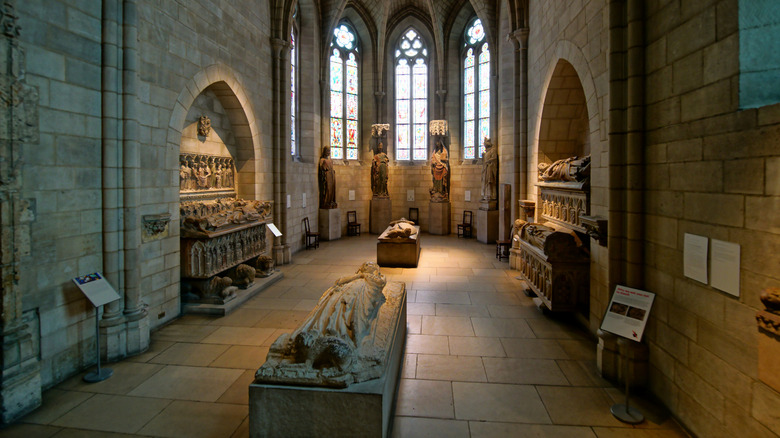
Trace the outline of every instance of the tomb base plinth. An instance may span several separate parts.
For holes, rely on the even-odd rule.
[[[392,203],[390,198],[384,198],[374,197],[370,202],[370,227],[369,229],[371,234],[381,234],[388,226],[392,220]]]
[[[321,241],[329,241],[341,239],[341,215],[339,207],[333,209],[319,209],[318,218],[318,233],[319,231]]]
[[[477,212],[477,220],[476,224],[477,232],[477,241],[484,243],[493,243],[498,239],[499,217],[499,211],[496,209],[489,210],[480,208]]]
[[[421,238],[419,231],[420,226],[416,226],[417,232],[414,239],[410,239],[383,241],[378,241],[377,246],[377,264],[382,267],[409,267],[407,268],[417,267],[421,250],[420,242]]]
[[[380,378],[350,385],[345,388],[336,388],[255,383],[249,384],[249,429],[251,437],[284,436],[358,436],[387,437],[393,417],[394,402],[403,358],[404,344],[406,336],[406,294],[404,290],[396,322],[385,370]]]
[[[446,235],[450,234],[451,226],[450,221],[451,209],[451,205],[449,201],[445,202],[429,202],[429,219],[428,232],[433,235]]]
[[[233,298],[221,303],[183,302],[182,305],[182,311],[186,314],[202,314],[219,316],[223,316],[228,314],[259,293],[263,290],[269,287],[274,283],[283,278],[283,272],[276,270],[270,276],[266,277],[256,278],[252,284],[245,289],[238,289]]]

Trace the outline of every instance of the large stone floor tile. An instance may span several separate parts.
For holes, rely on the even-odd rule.
[[[217,403],[238,404],[248,405],[249,396],[248,393],[248,387],[254,380],[256,370],[246,370],[225,392],[217,401]]]
[[[261,319],[270,313],[271,309],[244,308],[242,307],[225,316],[214,319],[211,323],[213,325],[222,326],[251,327],[258,323]]]
[[[138,397],[149,397],[184,400],[214,402],[242,375],[245,370],[180,366],[167,366],[131,392],[130,395]]]
[[[395,416],[395,419],[391,436],[399,438],[435,438],[439,437],[456,438],[469,438],[469,425],[467,421],[447,420],[426,418],[404,417]]]
[[[469,292],[469,296],[473,304],[497,305],[508,306],[515,306],[520,304],[520,302],[516,295],[511,293],[497,292],[484,291],[480,292]]]
[[[581,330],[570,321],[560,321],[549,318],[529,318],[527,321],[530,327],[537,338],[566,339],[585,339],[588,337]]]
[[[506,355],[499,338],[473,337],[465,337],[449,336],[449,354],[461,356],[476,356],[505,357]]]
[[[500,338],[508,357],[544,359],[569,359],[566,353],[556,340],[548,339],[522,338]]]
[[[219,327],[216,331],[202,340],[202,343],[209,344],[239,345],[262,346],[267,339],[274,333],[275,328],[259,328],[237,327]]]
[[[222,368],[257,369],[266,361],[266,357],[269,349],[268,347],[264,347],[237,345],[231,346],[218,357],[211,362],[208,366]]]
[[[199,342],[216,331],[220,327],[208,325],[196,325],[178,324],[174,322],[153,333],[154,341],[190,342]]]
[[[482,361],[480,357],[434,355],[418,354],[416,376],[419,379],[481,382],[487,381]]]
[[[506,423],[486,422],[470,421],[471,438],[496,438],[511,437],[534,438],[597,438],[590,427],[549,425],[535,425],[512,423]]]
[[[63,429],[52,437],[54,438],[127,438],[141,436],[136,434],[128,434],[112,432],[96,431],[80,429]]]
[[[453,400],[451,383],[447,381],[437,381],[413,379],[401,379],[397,397],[395,415],[402,416],[444,418],[454,419]]]
[[[92,383],[88,383],[83,380],[84,373],[79,374],[66,381],[57,388],[61,389],[108,394],[115,394],[122,395],[126,394],[145,381],[164,367],[164,365],[125,361],[116,363],[102,365],[113,370],[113,375],[108,379],[98,382]]]
[[[554,360],[540,359],[496,358],[491,358],[485,357],[483,361],[488,380],[490,382],[499,383],[531,384],[538,385],[566,385],[569,383]]]
[[[507,306],[490,304],[488,305],[489,315],[485,316],[491,316],[494,318],[544,318],[544,313],[535,307],[523,305]]]
[[[417,354],[405,354],[403,366],[401,376],[404,379],[414,379],[416,376],[416,372]]]
[[[535,338],[534,334],[528,326],[528,323],[522,319],[482,318],[484,317],[472,317],[471,319],[474,329],[475,335],[481,337],[505,337],[528,338]]]
[[[174,401],[161,412],[150,422],[140,430],[139,434],[176,438],[180,437],[197,438],[207,438],[228,437],[237,429],[248,413],[248,408],[244,405],[239,405],[215,403],[202,403],[187,401]]]
[[[416,303],[454,304],[470,305],[471,303],[469,296],[467,292],[451,291],[427,290],[417,290]]]
[[[4,438],[49,438],[63,429],[57,427],[33,424],[17,423],[6,427],[6,428],[0,430],[0,435]]]
[[[596,359],[597,341],[593,340],[575,339],[559,339],[557,341],[566,352],[570,359],[586,361],[595,361]]]
[[[426,303],[408,302],[407,305],[407,315],[436,315],[436,305],[433,303]]]
[[[298,327],[308,315],[309,311],[296,311],[292,310],[288,311],[282,310],[277,310],[271,312],[260,320],[254,327],[261,328],[283,328],[292,330]]]
[[[135,362],[147,362],[159,354],[172,345],[173,345],[177,342],[169,341],[160,341],[156,339],[156,336],[152,336],[149,348],[145,352],[135,356],[126,359],[126,361]]]
[[[421,334],[422,328],[422,315],[407,315],[407,334],[414,334],[418,335]]]
[[[56,426],[121,433],[136,433],[170,403],[170,400],[164,400],[149,398],[114,395],[97,394],[91,398],[70,411],[51,424]]]
[[[484,421],[550,424],[551,420],[535,388],[529,385],[519,385],[453,382],[453,393],[456,419]]]
[[[613,386],[606,380],[601,377],[596,367],[595,362],[591,361],[556,360],[558,365],[565,375],[571,386],[610,387]]]
[[[42,406],[23,418],[23,422],[38,424],[49,424],[84,402],[93,396],[93,394],[77,391],[68,391],[56,388],[45,391],[42,395]]]
[[[689,438],[690,436],[680,429],[645,429],[621,427],[610,428],[602,427],[594,427],[593,430],[598,438]]]
[[[271,310],[293,310],[301,300],[299,299],[295,299],[273,298],[260,295],[246,302],[242,308],[268,309]]]
[[[407,335],[406,352],[409,353],[420,353],[442,355],[446,355],[450,354],[448,345],[448,336],[416,335]]]
[[[610,409],[613,403],[602,388],[596,388],[539,386],[537,389],[554,424],[561,424],[591,426],[606,426],[619,427],[625,425],[611,414]]]
[[[228,345],[212,344],[176,343],[149,361],[151,363],[173,365],[208,366],[211,362],[225,352],[229,347]]]
[[[466,317],[450,317],[428,316],[422,316],[422,329],[421,333],[427,335],[440,335],[463,336],[473,336],[474,332],[470,318]]]
[[[485,317],[490,316],[486,306],[485,305],[443,304],[436,304],[436,309],[435,316],[463,316],[467,317],[478,316],[483,316]]]

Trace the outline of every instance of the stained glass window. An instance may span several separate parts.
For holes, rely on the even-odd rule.
[[[490,85],[490,54],[485,32],[480,19],[476,17],[467,29],[464,38],[465,52],[463,58],[463,87],[464,159],[470,159],[481,158],[484,151],[484,138],[490,137],[490,114],[491,110]]]
[[[395,52],[396,61],[395,74],[396,132],[396,148],[395,152],[397,160],[427,160],[428,93],[428,78],[427,51],[425,44],[420,35],[415,29],[409,29],[401,37]]]
[[[295,30],[291,31],[291,83],[291,107],[290,111],[291,117],[291,153],[294,157],[297,152],[296,118],[297,111],[296,78],[297,72],[296,68],[297,64],[297,52]]]
[[[358,41],[355,33],[348,24],[342,23],[334,29],[333,39],[331,43],[332,53],[330,59],[330,136],[331,158],[336,159],[356,160],[358,156],[359,132],[359,80]]]

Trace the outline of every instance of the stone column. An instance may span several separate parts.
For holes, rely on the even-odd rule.
[[[274,261],[277,265],[290,263],[291,256],[289,244],[287,243],[288,227],[285,195],[287,191],[287,167],[289,160],[290,104],[289,100],[290,80],[290,44],[286,41],[279,38],[271,38],[272,55],[273,59],[272,78],[274,88],[272,105],[273,129],[273,159],[274,181],[274,221],[278,226],[283,235],[279,237],[274,237],[273,255]]]
[[[529,32],[528,28],[520,28],[510,33],[510,40],[513,44],[515,49],[514,56],[514,106],[514,151],[515,172],[513,182],[515,195],[520,199],[528,198],[527,178],[528,160],[528,131],[527,127],[528,89],[527,71],[528,65],[527,57],[528,39]],[[512,205],[512,218],[521,217],[523,213]]]
[[[2,342],[2,369],[0,373],[0,421],[8,424],[41,405],[41,383],[38,344],[35,339],[39,331],[37,327],[37,311],[24,313],[22,306],[22,290],[19,285],[19,268],[22,257],[30,255],[30,224],[35,218],[34,202],[20,199],[20,191],[22,183],[22,143],[38,144],[37,90],[26,84],[24,54],[18,43],[20,31],[14,9],[14,2],[6,0],[0,7],[0,66],[0,103],[2,107],[0,123],[0,279],[0,338]]]
[[[123,143],[123,193],[124,203],[123,207],[124,233],[124,297],[125,301],[124,312],[126,323],[126,351],[106,352],[109,360],[140,353],[149,347],[149,325],[145,303],[141,302],[140,279],[141,249],[140,178],[140,150],[138,134],[138,47],[138,21],[136,0],[123,0],[122,47],[123,67],[122,71]]]

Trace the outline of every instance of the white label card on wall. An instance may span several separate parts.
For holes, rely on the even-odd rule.
[[[286,201],[286,208],[291,208],[291,195],[289,194],[287,194]]]
[[[470,192],[468,189],[464,194],[464,199],[467,203],[468,202],[471,200]]]
[[[305,191],[302,195],[302,207],[304,208],[306,207],[307,199]]]
[[[412,202],[414,201],[414,191],[413,189],[409,189],[408,191],[407,189],[407,201]]]
[[[120,296],[102,275],[98,272],[82,276],[71,279],[90,301],[95,308],[111,302],[118,300]]]
[[[684,275],[707,285],[708,281],[707,263],[708,245],[709,239],[706,237],[685,233],[684,238]]]
[[[348,198],[350,201],[354,201],[355,199],[355,190],[349,190],[348,193]]]
[[[611,299],[601,325],[602,330],[639,342],[641,341],[648,317],[655,297],[654,293],[631,288],[625,286],[617,285]]]
[[[271,231],[274,235],[276,237],[280,237],[283,235],[273,223],[270,223],[266,225]]]
[[[734,243],[713,239],[712,238],[711,245],[710,265],[711,269],[711,286],[735,296],[739,298],[740,292],[740,245]]]

